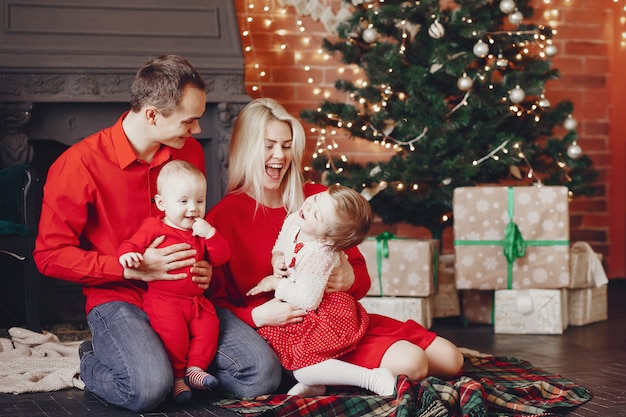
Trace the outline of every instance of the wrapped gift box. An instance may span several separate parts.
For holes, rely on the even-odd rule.
[[[358,246],[365,258],[368,271],[372,281],[370,289],[367,295],[378,296],[392,296],[425,297],[434,294],[436,286],[436,272],[434,268],[436,264],[439,244],[438,240],[397,239],[388,234],[384,234],[374,238],[368,238]]]
[[[460,290],[461,298],[463,320],[469,324],[493,324],[494,306],[494,290]]]
[[[455,188],[453,198],[455,263],[457,289],[487,289],[564,288],[569,286],[569,227],[568,192],[566,187],[551,186],[498,187],[484,186]]]
[[[600,253],[595,253],[589,244],[585,242],[575,242],[570,249],[570,288],[583,288],[600,287],[607,284],[608,280],[601,262],[602,257]]]
[[[382,315],[394,318],[400,321],[413,320],[417,322],[426,328],[432,327],[432,301],[430,297],[365,297],[359,300],[368,313]]]
[[[440,262],[438,269],[438,279],[436,293],[432,296],[433,314],[433,318],[438,318],[460,316],[461,313],[459,297],[458,291],[455,284],[455,273],[454,268],[446,267],[446,265]]]
[[[524,290],[496,290],[494,300],[494,333],[519,334],[562,334],[568,325],[568,312],[567,289],[526,289]]]
[[[608,307],[607,284],[598,287],[574,289],[568,289],[569,317],[569,324],[575,326],[581,326],[601,321],[608,320]]]

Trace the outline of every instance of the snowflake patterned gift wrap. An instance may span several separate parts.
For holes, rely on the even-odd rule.
[[[425,297],[435,294],[436,286],[436,271],[439,240],[400,239],[395,237],[390,233],[383,233],[376,237],[368,238],[358,246],[365,259],[372,284],[367,295],[374,296],[392,296]]]
[[[367,312],[371,314],[377,314],[391,317],[403,322],[409,320],[413,320],[420,324],[426,328],[431,328],[433,316],[432,309],[432,297],[371,297],[367,296],[359,300]]]
[[[437,286],[435,293],[432,297],[433,311],[433,318],[438,318],[460,316],[461,314],[459,295],[455,282],[455,271],[453,266],[449,267],[440,261],[438,269]]]
[[[590,245],[586,242],[574,242],[570,249],[570,288],[583,288],[600,287],[607,284],[608,280],[601,261],[602,255],[594,252]]]
[[[569,268],[569,209],[567,188],[559,186],[527,186],[519,187],[478,186],[474,187],[461,187],[454,190],[453,201],[456,283],[458,289],[475,289],[484,290],[538,288],[552,289],[568,287],[570,281]]]
[[[495,290],[494,305],[494,333],[499,334],[561,334],[568,326],[568,312],[567,289],[526,289],[524,290]]]

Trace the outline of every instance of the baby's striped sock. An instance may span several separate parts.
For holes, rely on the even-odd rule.
[[[184,378],[178,378],[174,380],[173,394],[174,402],[180,404],[186,403],[191,400],[192,394],[190,387],[185,383]]]
[[[218,385],[218,381],[215,377],[198,367],[191,367],[187,369],[185,379],[188,384],[193,388],[204,390],[209,390]]]

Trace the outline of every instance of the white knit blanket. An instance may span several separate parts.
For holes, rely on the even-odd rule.
[[[14,327],[8,330],[12,339],[0,338],[0,392],[18,394],[30,392],[46,392],[75,387],[84,390],[84,385],[79,376],[79,362],[78,347],[81,342],[60,342],[57,336],[51,333],[39,333],[21,328]]]

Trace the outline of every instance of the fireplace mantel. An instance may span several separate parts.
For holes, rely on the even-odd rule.
[[[33,159],[33,140],[53,140],[69,146],[99,129],[112,125],[128,107],[130,85],[137,69],[152,57],[169,53],[184,55],[197,68],[207,83],[207,110],[201,121],[202,133],[197,137],[203,145],[207,162],[207,175],[213,195],[209,195],[209,203],[217,201],[224,190],[232,120],[250,99],[244,92],[244,63],[234,5],[231,0],[135,0],[131,2],[116,0],[104,2],[100,0],[0,0],[0,130],[0,167],[29,162]]]

